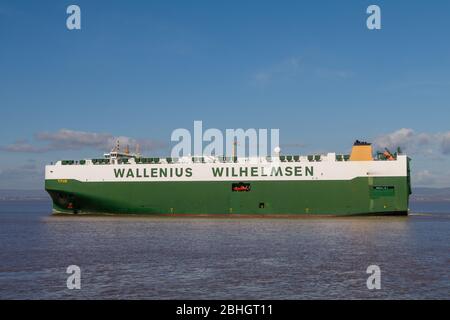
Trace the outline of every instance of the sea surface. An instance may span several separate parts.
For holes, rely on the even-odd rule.
[[[450,203],[412,203],[412,215],[406,217],[300,218],[217,218],[177,218],[133,217],[64,217],[51,215],[51,204],[47,201],[0,201],[0,299],[318,299],[450,299]],[[68,290],[66,269],[70,265],[78,265],[81,271],[81,290]],[[368,290],[366,283],[369,276],[366,272],[369,265],[378,265],[381,271],[381,289]]]

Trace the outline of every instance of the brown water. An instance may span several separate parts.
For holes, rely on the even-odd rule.
[[[317,298],[334,299],[338,298],[351,299],[357,298],[408,299],[429,298],[450,299],[450,205],[445,203],[416,205],[413,211],[420,212],[407,217],[311,218],[305,219],[239,219],[120,217],[49,217],[50,203],[42,202],[0,202],[0,299],[70,299],[74,298],[121,299],[141,298],[150,299],[310,299]],[[81,268],[81,290],[69,290],[66,286],[66,267],[74,264]],[[381,268],[381,290],[368,290],[366,268],[373,263]]]

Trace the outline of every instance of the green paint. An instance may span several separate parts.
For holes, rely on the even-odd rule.
[[[367,178],[362,177],[351,180],[327,181],[243,181],[251,184],[251,192],[232,192],[232,181],[186,182],[181,181],[173,182],[82,182],[70,179],[63,183],[56,180],[46,180],[45,187],[53,199],[55,211],[69,212],[118,213],[167,214],[226,214],[231,210],[233,214],[285,214],[340,215],[398,213],[406,213],[408,209],[409,181],[406,177],[375,177]],[[73,204],[74,210],[67,210],[68,202]],[[259,207],[264,202],[264,208]],[[383,185],[391,188],[384,189]]]

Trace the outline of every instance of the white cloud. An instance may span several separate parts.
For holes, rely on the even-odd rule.
[[[13,152],[34,153],[41,153],[49,151],[49,147],[48,146],[44,147],[33,145],[29,143],[25,140],[19,140],[12,144],[6,146],[2,146],[1,145],[0,150],[9,152]]]
[[[66,129],[62,129],[54,133],[44,132],[37,133],[35,136],[37,140],[48,142],[53,149],[79,149],[85,147],[91,147],[98,148],[105,147],[109,142],[109,140],[113,137],[109,134],[103,133],[94,133],[90,132],[76,131]]]
[[[395,131],[381,135],[374,139],[374,147],[382,150],[386,147],[394,151],[398,146],[409,156],[413,159],[411,170],[412,180],[412,186],[441,187],[448,187],[450,184],[450,157],[447,156],[450,154],[450,131],[433,133],[431,132],[417,132],[410,128],[402,128]]]
[[[56,132],[40,132],[35,135],[35,139],[40,143],[31,144],[23,140],[18,141],[12,144],[0,147],[0,150],[11,152],[38,153],[42,153],[50,151],[63,150],[78,150],[87,148],[91,148],[101,150],[109,150],[115,146],[118,140],[122,148],[128,145],[131,149],[135,149],[138,144],[143,152],[162,148],[167,145],[159,141],[148,139],[139,139],[123,136],[116,137],[108,133],[101,133],[77,131],[66,129],[62,129]]]
[[[450,172],[442,170],[443,171],[436,171],[436,169],[422,169],[424,170],[412,171],[412,183],[413,187],[436,187],[441,188],[443,187],[448,188],[450,184]]]
[[[254,75],[254,80],[259,83],[267,83],[271,78],[271,74],[267,72],[259,72]]]
[[[21,178],[24,177],[39,177],[43,175],[43,169],[37,166],[36,164],[26,163],[15,167],[3,168],[0,172],[0,178],[5,180],[12,179],[19,177]]]
[[[267,68],[262,69],[255,73],[252,77],[253,82],[257,84],[266,84],[271,81],[278,78],[287,77],[292,76],[296,74],[301,70],[302,66],[302,59],[299,57],[291,57],[273,65]]]
[[[413,171],[412,180],[412,184],[416,186],[430,185],[434,185],[436,183],[437,177],[436,175],[432,173],[428,170],[422,170],[415,173]]]
[[[252,82],[260,85],[264,85],[277,80],[302,76],[309,78],[318,78],[326,80],[340,79],[343,80],[353,77],[354,73],[350,71],[342,69],[319,66],[313,62],[307,63],[303,57],[294,56],[283,60],[268,67],[260,69],[252,75]]]
[[[353,77],[353,73],[345,70],[333,69],[328,68],[324,68],[320,67],[322,68],[317,68],[315,71],[316,76],[320,78],[327,79],[347,79]]]
[[[443,153],[447,155],[448,154],[450,154],[450,132],[448,132],[442,135],[441,144],[441,148]]]
[[[415,132],[411,129],[406,128],[402,128],[394,132],[387,134],[382,135],[376,138],[374,142],[374,145],[380,148],[386,148],[393,149],[399,147],[404,149],[408,149],[411,145],[415,143]]]
[[[380,149],[388,148],[394,150],[398,147],[406,151],[423,155],[437,157],[442,154],[445,155],[450,154],[450,131],[441,133],[429,133],[423,132],[419,133],[410,128],[402,128],[393,132],[381,135],[374,139],[374,146]]]

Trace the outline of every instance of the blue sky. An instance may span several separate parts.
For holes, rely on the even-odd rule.
[[[414,180],[417,186],[450,186],[450,57],[449,24],[450,2],[442,1],[147,1],[0,1],[0,106],[2,122],[0,129],[0,188],[38,188],[43,186],[43,164],[63,158],[95,157],[109,149],[100,145],[118,136],[142,141],[148,154],[170,154],[170,133],[177,128],[192,128],[194,120],[202,120],[205,128],[279,128],[281,142],[287,153],[348,152],[354,139],[365,139],[390,146],[401,145],[414,160]],[[66,27],[66,7],[75,3],[81,7],[82,30],[69,31]],[[369,31],[366,26],[366,9],[371,3],[381,6],[382,30]]]

